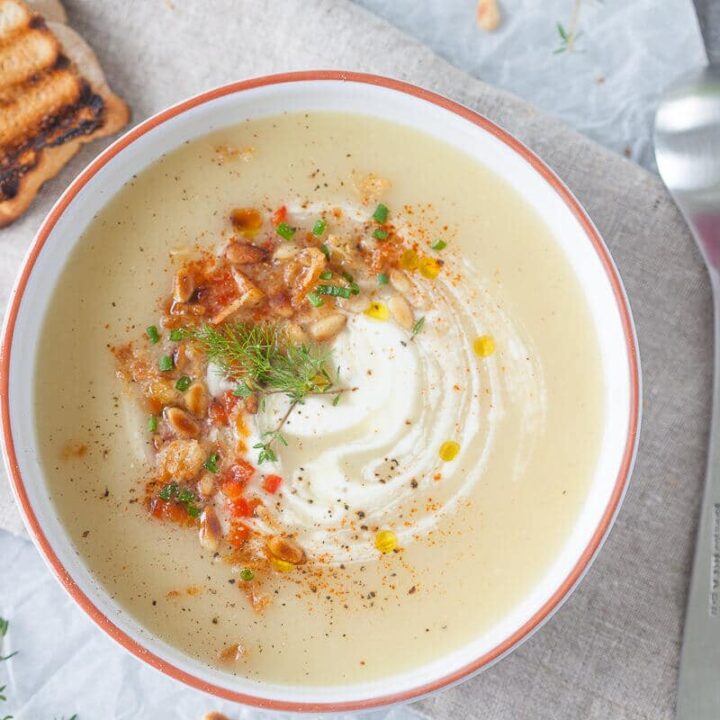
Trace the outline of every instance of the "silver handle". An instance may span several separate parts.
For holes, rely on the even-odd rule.
[[[720,321],[720,276],[712,267],[710,271],[715,310],[714,325],[714,379],[712,416],[705,486],[702,501],[692,573],[689,590],[681,655],[676,714],[676,720],[720,720],[720,437]]]
[[[720,63],[720,4],[715,0],[694,0],[694,2],[710,65]]]

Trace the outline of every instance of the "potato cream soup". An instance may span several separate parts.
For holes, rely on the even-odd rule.
[[[39,437],[54,502],[82,558],[114,599],[155,635],[201,661],[240,676],[290,684],[334,684],[368,681],[427,663],[483,634],[524,599],[560,551],[587,493],[601,442],[603,392],[598,344],[583,295],[547,228],[511,187],[457,150],[416,131],[368,117],[312,112],[247,122],[183,145],[134,178],[93,220],[71,257],[54,293],[38,354],[36,397]]]

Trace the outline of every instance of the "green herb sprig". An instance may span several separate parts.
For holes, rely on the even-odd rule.
[[[9,627],[9,621],[1,617],[0,618],[0,639],[4,638],[6,634]],[[5,702],[7,699],[6,694],[5,696],[6,685],[0,686],[0,702]],[[17,653],[13,653],[5,657],[0,657],[0,661],[7,660]],[[1,720],[13,720],[13,716],[9,715],[5,715]]]
[[[339,396],[345,389],[335,387],[335,379],[328,370],[331,352],[315,343],[297,344],[290,342],[285,333],[278,325],[268,322],[256,324],[235,321],[218,326],[205,325],[184,331],[186,337],[200,345],[210,361],[219,367],[227,377],[237,384],[234,392],[236,396],[246,398],[253,394],[260,396],[261,401],[269,394],[285,394],[290,402],[288,409],[276,428],[264,434],[261,442],[253,447],[259,451],[258,463],[277,460],[276,448],[278,444],[288,445],[281,431],[295,407],[311,395],[326,395]]]
[[[556,27],[560,40],[560,44],[553,52],[553,54],[570,53],[576,51],[576,42],[582,33],[577,30],[583,0],[575,0],[573,12],[569,22],[567,28],[559,21],[556,22]]]
[[[6,634],[9,627],[9,621],[5,619],[0,617],[0,639],[4,638]],[[0,656],[0,662],[5,661],[11,658],[16,655],[19,651],[15,651],[5,656]]]

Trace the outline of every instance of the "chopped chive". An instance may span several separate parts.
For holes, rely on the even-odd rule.
[[[178,391],[183,392],[187,390],[191,384],[191,379],[187,376],[182,376],[175,382],[175,387]]]
[[[377,205],[372,217],[378,224],[383,224],[387,221],[389,209],[383,204],[381,203]]]
[[[216,452],[210,454],[206,460],[204,466],[207,470],[213,473],[217,473],[220,465],[218,465],[220,458],[219,454]]]
[[[388,231],[384,230],[380,228],[376,228],[373,232],[373,237],[379,241],[383,241],[386,240],[389,234]]]
[[[324,301],[319,296],[316,292],[309,292],[306,297],[311,304],[315,307],[319,307],[323,305]]]
[[[184,334],[182,329],[174,329],[170,331],[169,337],[171,341],[176,342],[183,340],[183,334]]]
[[[178,483],[171,482],[163,487],[158,493],[158,497],[164,501],[168,501],[176,495],[179,489]]]
[[[282,222],[276,228],[276,233],[289,242],[293,237],[296,231],[296,229],[290,226],[286,223]]]
[[[193,493],[189,489],[183,488],[178,491],[177,496],[178,501],[182,503],[189,503],[194,501],[195,497]]]
[[[324,280],[328,280],[332,279],[333,275],[334,274],[330,271],[323,271],[319,276],[320,279]]]
[[[149,433],[154,433],[157,431],[158,425],[158,420],[156,416],[152,415],[148,417],[147,428]]]
[[[338,393],[337,393],[332,403],[333,406],[337,406],[340,400],[341,395]]]
[[[166,372],[172,370],[174,365],[173,358],[168,355],[162,355],[159,361],[159,367],[160,371]]]
[[[155,325],[150,325],[152,326],[147,327],[146,332],[149,339],[152,344],[156,344],[160,339],[160,335],[158,330]]]
[[[431,249],[436,251],[440,251],[447,247],[447,243],[443,240],[439,238],[438,238],[430,245]]]
[[[354,277],[348,272],[343,270],[342,275],[342,276],[348,283],[352,283],[354,281]]]
[[[315,223],[312,230],[312,234],[318,237],[322,236],[326,229],[327,225],[326,221],[323,219],[318,219]]]
[[[315,292],[320,295],[324,295],[336,297],[341,297],[347,299],[353,294],[352,288],[348,288],[334,285],[318,285]]]
[[[423,330],[425,323],[425,317],[423,316],[417,320],[412,329],[412,335],[413,337],[419,334]]]
[[[360,289],[359,285],[355,282],[354,281],[350,283],[349,289],[352,295],[359,295],[360,293]]]
[[[244,568],[239,572],[240,579],[246,582],[252,581],[255,576],[253,571],[249,568]]]
[[[172,482],[163,487],[158,494],[159,498],[165,501],[175,500],[183,505],[188,515],[192,517],[197,517],[201,511],[199,507],[195,504],[196,496],[189,490],[185,488],[181,488],[177,483]]]
[[[330,259],[330,250],[326,243],[324,243],[320,245],[320,249],[328,260]]]
[[[377,275],[377,281],[379,285],[387,285],[389,282],[389,277],[386,273],[381,273]]]

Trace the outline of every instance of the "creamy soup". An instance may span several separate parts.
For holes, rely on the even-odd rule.
[[[36,418],[51,494],[81,556],[112,597],[149,630],[196,659],[238,675],[283,683],[329,684],[366,681],[417,667],[480,636],[516,607],[557,557],[586,496],[600,446],[603,388],[597,340],[581,290],[548,229],[512,188],[463,153],[416,131],[367,117],[315,113],[254,120],[185,144],[137,176],[98,214],[80,240],[57,285],[37,355]]]

